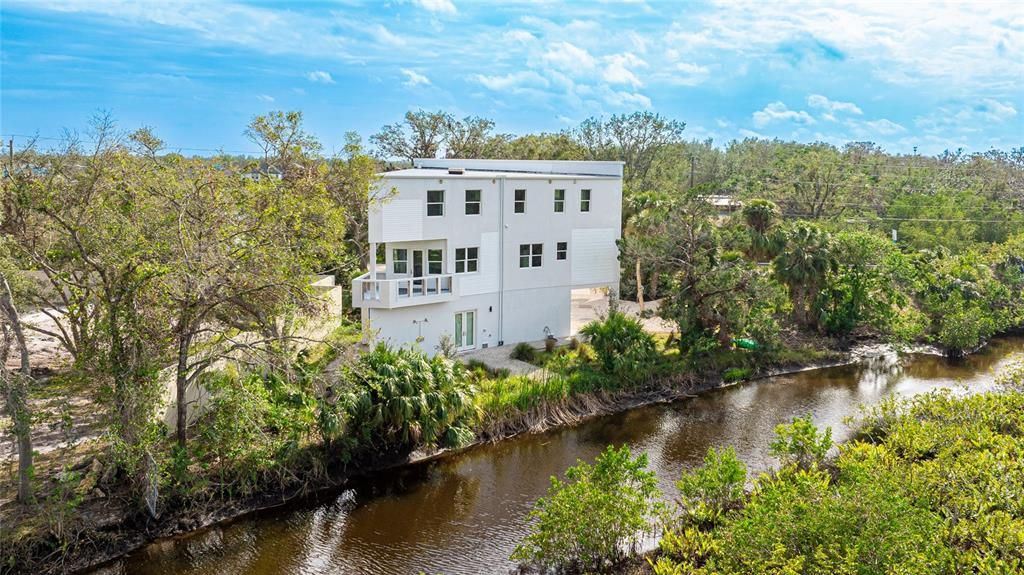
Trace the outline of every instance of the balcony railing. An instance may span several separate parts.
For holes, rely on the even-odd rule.
[[[386,308],[393,308],[450,301],[456,297],[457,282],[453,274],[430,275],[421,277],[395,278],[386,278],[385,274],[377,272],[372,279],[369,273],[352,280],[353,307]]]

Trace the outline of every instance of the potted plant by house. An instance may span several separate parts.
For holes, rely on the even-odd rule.
[[[557,339],[551,334],[550,328],[546,326],[544,329],[544,332],[546,336],[544,341],[545,351],[549,353],[553,352],[555,348],[557,343]]]

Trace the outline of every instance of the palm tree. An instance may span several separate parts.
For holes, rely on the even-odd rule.
[[[624,233],[627,242],[641,243],[651,238],[665,221],[670,202],[664,195],[653,191],[634,195],[627,205],[628,211]],[[643,262],[642,257],[637,253],[644,250],[632,250],[636,253],[635,262],[635,270],[637,302],[641,311],[644,309],[644,295],[645,295],[642,266]],[[651,292],[652,296],[657,296],[658,271],[655,267],[651,272]]]
[[[762,199],[754,199],[744,205],[742,213],[750,234],[751,244],[748,254],[752,259],[759,260],[773,257],[778,251],[780,247],[779,234],[770,234],[777,226],[781,213],[779,208],[773,201]]]
[[[784,248],[773,262],[775,276],[789,289],[797,321],[806,326],[810,326],[815,324],[811,313],[814,297],[824,285],[827,274],[838,266],[834,245],[830,234],[813,224],[801,223],[790,231]]]

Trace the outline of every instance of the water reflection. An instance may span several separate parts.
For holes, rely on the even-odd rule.
[[[155,544],[99,572],[103,575],[125,573],[156,575],[185,574],[404,574],[420,572],[454,574],[503,573],[513,566],[506,559],[525,532],[525,517],[533,501],[546,492],[549,476],[561,473],[578,459],[591,459],[607,445],[624,443],[647,452],[666,492],[672,495],[674,481],[684,469],[699,464],[708,447],[734,446],[754,473],[768,469],[775,463],[766,450],[774,425],[809,412],[818,424],[832,426],[837,441],[849,437],[844,418],[890,394],[911,395],[938,388],[964,386],[972,391],[992,388],[994,371],[1006,363],[1011,352],[1024,350],[1024,337],[999,340],[983,353],[954,364],[933,356],[900,357],[894,354],[874,358],[855,365],[777,377],[726,389],[682,402],[639,409],[593,420],[577,427],[481,447],[449,459],[387,472],[358,482],[330,501],[277,511],[180,539]]]

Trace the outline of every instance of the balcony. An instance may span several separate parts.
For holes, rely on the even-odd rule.
[[[378,272],[372,279],[369,272],[353,280],[352,285],[353,307],[379,308],[388,309],[453,301],[457,296],[457,283],[453,274],[432,275],[414,278],[386,278],[385,274]]]

